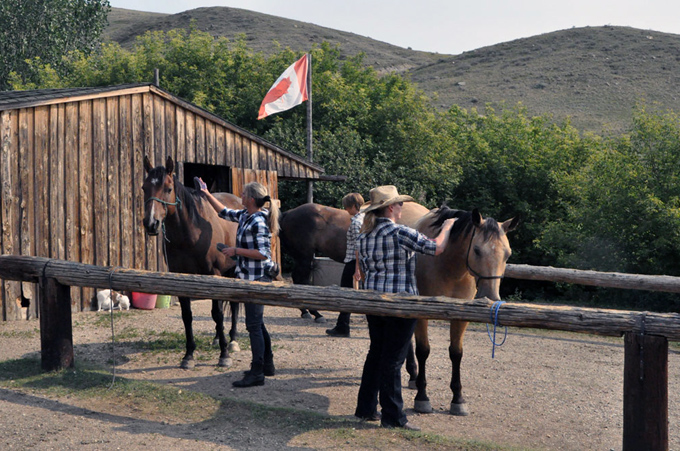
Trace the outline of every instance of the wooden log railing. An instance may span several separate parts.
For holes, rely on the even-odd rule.
[[[429,319],[460,320],[491,323],[490,307],[494,304],[488,299],[464,300],[442,297],[425,297],[352,290],[344,288],[291,285],[282,282],[258,283],[218,277],[156,272],[89,265],[73,262],[36,257],[0,255],[0,279],[41,283],[41,341],[43,370],[51,370],[73,366],[73,354],[69,286],[108,288],[120,291],[137,291],[190,297],[196,299],[210,298],[296,308],[302,307],[325,310]],[[625,335],[624,388],[624,426],[623,449],[668,449],[668,340],[680,341],[680,315],[601,309],[504,303],[497,318],[503,326],[529,327],[613,336]],[[507,277],[548,280],[597,285],[597,272],[546,268],[543,272],[525,265],[508,265]],[[663,276],[637,276],[606,273],[601,275],[605,280],[602,286],[680,292],[680,279]]]

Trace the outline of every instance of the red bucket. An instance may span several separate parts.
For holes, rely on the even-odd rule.
[[[157,295],[155,294],[151,294],[135,292],[132,292],[132,306],[138,309],[153,310],[155,307]]]

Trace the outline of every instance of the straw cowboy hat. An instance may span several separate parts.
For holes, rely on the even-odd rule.
[[[393,204],[401,202],[411,202],[415,200],[412,197],[407,195],[399,195],[397,188],[393,185],[384,185],[386,186],[381,186],[371,189],[369,193],[370,200],[362,206],[361,211],[365,213],[386,207]]]

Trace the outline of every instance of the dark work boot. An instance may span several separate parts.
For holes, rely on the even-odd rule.
[[[275,374],[275,366],[273,360],[273,354],[269,354],[271,355],[266,355],[264,361],[263,372],[264,376],[268,376],[268,377],[276,375]],[[252,370],[247,370],[243,372],[245,376],[246,375],[250,374]]]
[[[244,387],[259,386],[264,385],[265,377],[262,364],[251,364],[251,370],[245,374],[243,380],[235,381],[231,384],[235,387]]]
[[[275,374],[275,367],[273,359],[273,353],[270,352],[269,355],[265,354],[263,372],[265,376],[274,376]]]

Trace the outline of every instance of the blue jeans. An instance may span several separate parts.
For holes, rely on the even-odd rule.
[[[263,365],[265,356],[272,354],[271,339],[263,321],[264,305],[251,303],[245,303],[245,320],[246,328],[249,334],[252,356],[252,365]],[[272,280],[264,277],[259,281],[268,282]]]
[[[403,410],[403,402],[401,390],[401,369],[406,358],[407,353],[416,324],[416,319],[367,315],[370,341],[370,348],[364,365],[355,415],[359,417],[369,417],[377,411],[378,399],[382,408],[381,425],[395,427],[402,426],[408,422]]]
[[[341,277],[341,282],[340,286],[347,288],[353,288],[353,278],[356,266],[356,260],[352,260],[349,262],[345,263]],[[338,316],[337,321],[335,328],[338,332],[350,332],[350,320],[351,312],[340,312]]]

